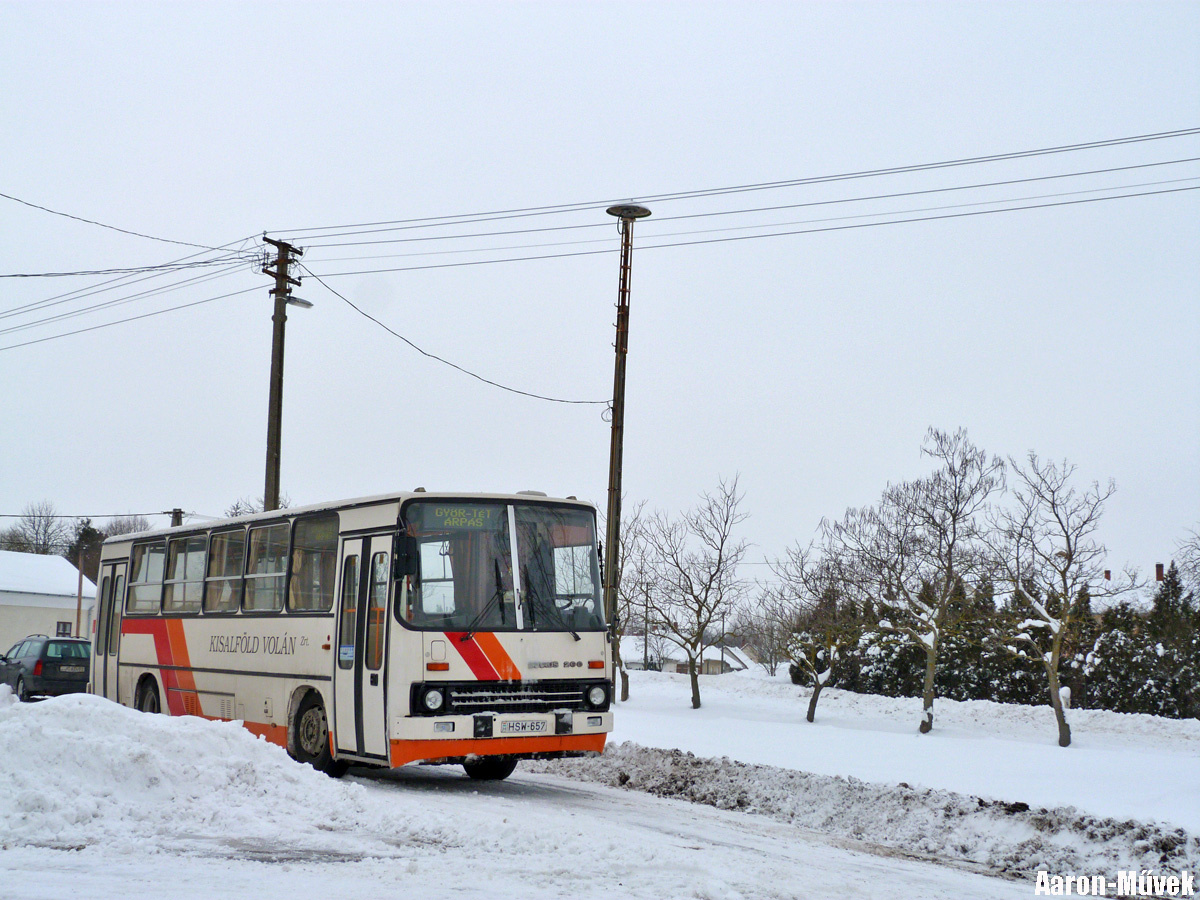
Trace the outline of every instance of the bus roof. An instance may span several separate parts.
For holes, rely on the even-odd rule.
[[[419,489],[414,491],[384,494],[318,503],[207,521],[201,525],[193,523],[162,529],[128,533],[107,538],[103,543],[106,545],[223,527],[228,525],[253,523],[259,521],[276,521],[281,518],[330,510],[356,508],[393,503],[401,504],[410,499],[479,501],[490,500],[521,500],[575,505],[595,511],[595,504],[572,497],[563,498],[551,497],[539,491],[525,491],[514,493],[488,493],[444,491],[432,492]]]

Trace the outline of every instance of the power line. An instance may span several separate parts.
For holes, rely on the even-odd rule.
[[[667,216],[658,216],[650,224],[687,219],[766,212],[835,204],[859,202],[1006,186],[1049,180],[1090,176],[1200,161],[1200,157],[1186,158],[1047,175],[952,186],[816,201]],[[612,226],[607,222],[591,223],[445,235],[428,235],[367,241],[349,241],[320,244],[305,243],[310,250],[338,247],[367,246],[380,244],[460,240],[481,237],[504,236],[570,230],[603,228]],[[359,233],[368,234],[381,234],[402,229],[381,228]],[[324,236],[314,236],[307,241],[320,240]]]
[[[205,245],[158,237],[117,227],[93,220],[51,209],[4,193],[0,193],[1,197],[29,207],[55,215],[81,222],[94,225],[121,233],[161,242],[210,250],[218,249]]]
[[[1039,199],[1046,199],[1193,181],[1199,179],[1198,175],[1185,178],[1110,186],[1073,191],[994,200],[979,200],[962,203],[887,212],[878,212],[786,222],[778,222],[672,232],[662,232],[646,236],[650,239],[780,227],[863,218],[876,218],[881,216],[945,210]],[[536,249],[587,244],[606,243],[606,238],[488,247],[477,247],[366,256],[356,256],[325,258],[321,262],[351,261],[481,253],[520,249]],[[956,187],[891,195],[883,195],[879,198],[853,198],[792,205],[772,208],[779,209],[844,203],[859,199],[877,199],[956,190]],[[725,214],[721,213],[707,213],[694,216],[667,217],[658,221],[667,221]]]
[[[225,270],[207,273],[172,284],[149,289],[129,296],[109,300],[89,306],[49,316],[1,329],[0,335],[28,329],[53,322],[76,317],[92,312],[162,295],[182,288],[208,282],[226,277],[235,271],[241,266],[232,266]]]
[[[455,369],[479,381],[502,390],[519,395],[550,402],[573,405],[606,405],[611,401],[580,400],[562,399],[525,391],[510,387],[489,379],[421,348],[410,340],[360,308],[325,282],[320,276],[312,272],[306,265],[300,264],[302,268],[328,290],[360,314],[402,341],[422,355]]]
[[[0,278],[47,278],[84,276],[88,277],[119,274],[138,274],[148,272],[167,272],[223,264],[229,261],[229,257],[212,260],[199,260],[186,263],[170,263],[136,267],[113,268],[77,271],[32,273],[8,273],[0,274]]]
[[[129,322],[156,316],[178,310],[192,307],[243,294],[261,289],[257,286],[205,299],[183,304],[144,314],[41,338],[16,344],[0,347],[0,352],[50,341],[65,337],[97,330]]]
[[[963,166],[1110,147],[1189,136],[1200,134],[1200,127],[1190,128],[1028,150],[953,159],[930,163],[914,164],[770,182],[755,183],[718,188],[668,193],[638,197],[644,202],[659,202],[799,186]],[[605,200],[443,216],[390,220],[335,226],[321,226],[277,230],[270,233],[294,234],[316,231],[340,232],[347,229],[391,225],[411,225],[415,227],[429,227],[567,212],[605,207],[613,201]],[[310,239],[318,239],[322,235],[313,235]]]
[[[639,245],[639,251],[739,240],[747,240],[912,223],[1055,207],[1183,192],[1197,189],[1197,187],[1186,187],[1117,195],[1003,208],[899,219],[762,234],[656,244]],[[478,260],[450,263],[434,263],[423,265],[322,273],[326,277],[334,277],[472,266],[595,255],[616,252],[615,249],[604,249]],[[780,227],[774,224],[753,227]],[[880,217],[897,213],[878,213]]]
[[[156,512],[138,513],[129,512],[113,514],[83,515],[29,513],[15,514],[0,514],[0,518],[25,518],[44,519],[48,518],[65,519],[88,519],[121,518],[160,516],[170,516],[172,511],[154,511]],[[198,515],[194,513],[185,513],[186,518]]]
[[[81,300],[93,296],[156,278],[161,275],[152,275],[132,280],[125,279],[126,283],[94,290],[84,289],[70,294],[22,305],[0,314],[0,320],[22,315],[44,312],[52,307]],[[234,265],[227,269],[194,276],[166,285],[147,289],[130,296],[137,297],[147,296],[157,293],[163,293],[181,287],[224,276],[236,270],[240,266]]]
[[[90,286],[77,289],[12,308],[0,314],[1,319],[29,310],[56,305],[60,303],[122,288],[130,285],[160,277],[168,273],[162,272],[153,272],[137,279],[129,275],[123,275]],[[230,242],[217,249],[222,253],[236,244],[243,244],[251,238],[243,238]],[[222,258],[227,261],[235,259],[244,259],[243,251],[239,249]],[[203,254],[193,253],[170,262],[177,263],[186,261]]]

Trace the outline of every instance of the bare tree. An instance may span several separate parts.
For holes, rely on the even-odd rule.
[[[230,518],[258,513],[264,511],[265,500],[261,497],[256,500],[251,497],[241,497],[225,509],[225,517]],[[278,509],[288,509],[291,505],[290,497],[282,493],[279,498],[279,504]]]
[[[629,698],[629,678],[621,647],[621,639],[626,635],[641,630],[646,641],[646,625],[642,601],[643,592],[648,589],[649,576],[643,531],[645,501],[641,501],[632,509],[632,513],[622,517],[620,531],[620,543],[618,547],[616,582],[617,587],[616,602],[617,607],[613,649],[614,664],[619,674],[620,684],[620,700],[625,703]]]
[[[1180,573],[1184,581],[1200,596],[1200,525],[1189,531],[1187,538],[1179,542],[1178,549],[1178,564]]]
[[[101,530],[106,537],[113,537],[126,534],[138,533],[151,530],[152,526],[150,522],[145,516],[139,514],[135,515],[118,516],[111,518]]]
[[[991,494],[1003,485],[1003,462],[973,445],[962,428],[951,434],[930,428],[921,451],[941,463],[929,477],[888,487],[878,506],[848,511],[840,523],[825,523],[826,541],[834,551],[843,585],[858,590],[861,602],[874,602],[884,615],[878,626],[884,630],[906,635],[921,645],[926,658],[920,733],[928,733],[933,727],[934,684],[940,644],[947,628],[953,625],[952,603],[957,591],[968,591],[973,581],[977,586],[986,576],[988,558],[981,540],[981,515]]]
[[[996,554],[1015,608],[1027,610],[1027,618],[1013,624],[1003,644],[1013,654],[1040,662],[1046,672],[1051,705],[1057,721],[1060,747],[1070,746],[1071,735],[1063,707],[1058,672],[1065,639],[1078,627],[1080,617],[1087,614],[1087,605],[1080,601],[1114,596],[1137,587],[1137,574],[1128,569],[1120,579],[1106,579],[1103,565],[1107,550],[1095,537],[1106,500],[1116,491],[1112,480],[1103,488],[1096,481],[1081,492],[1070,484],[1077,467],[1067,462],[1043,461],[1031,450],[1023,466],[1010,459],[1015,481],[1012,504],[994,515]]]
[[[748,590],[748,584],[739,577],[738,568],[748,549],[747,543],[734,537],[735,528],[748,517],[739,510],[742,497],[738,492],[737,476],[728,482],[721,480],[715,492],[702,494],[700,503],[675,520],[658,511],[646,521],[645,537],[653,574],[654,589],[649,596],[650,612],[661,633],[682,650],[687,659],[692,692],[692,708],[701,707],[697,664],[705,645],[725,638],[724,622]]]
[[[759,585],[757,595],[735,612],[731,632],[739,640],[768,675],[774,677],[782,664],[788,660],[788,638],[791,632],[792,611],[783,593],[777,585]]]
[[[68,519],[58,514],[54,504],[47,499],[39,502],[27,504],[15,525],[3,534],[3,549],[43,555],[62,554],[72,539],[72,524]]]
[[[771,568],[779,579],[779,607],[783,618],[790,623],[785,647],[789,660],[807,677],[812,689],[806,717],[812,723],[821,692],[835,676],[838,665],[846,652],[856,645],[861,631],[861,622],[855,612],[853,601],[845,597],[841,584],[841,568],[833,563],[829,555],[820,555],[813,547],[796,546],[787,549],[784,557],[772,563]]]

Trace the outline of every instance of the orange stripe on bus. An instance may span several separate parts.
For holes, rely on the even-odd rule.
[[[196,692],[195,675],[190,671],[191,667],[183,621],[179,619],[165,619],[173,664],[184,668],[176,672],[179,690]]]
[[[577,751],[588,751],[599,752],[603,750],[607,733],[599,734],[447,740],[391,740],[390,761],[391,767],[398,767],[419,760],[432,760],[463,757],[468,755],[517,754]]]
[[[475,635],[475,640],[488,659],[499,676],[501,680],[512,681],[521,679],[520,672],[494,633],[488,632],[481,632]]]

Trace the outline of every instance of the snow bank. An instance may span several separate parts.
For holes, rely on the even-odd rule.
[[[610,745],[600,758],[523,764],[526,769],[730,809],[759,814],[825,833],[946,859],[965,860],[1007,873],[1032,876],[1040,869],[1061,872],[1115,872],[1120,870],[1193,871],[1200,866],[1200,840],[1182,830],[1149,823],[1090,816],[1073,808],[1031,808],[1026,804],[991,801],[946,791],[865,783],[852,777],[821,776],[782,768],[701,757],[676,750],[650,749],[628,742]]]
[[[215,848],[252,856],[258,848],[278,847],[299,855],[395,853],[403,845],[446,842],[448,837],[437,830],[413,825],[403,817],[377,808],[365,815],[367,790],[361,785],[336,781],[291,760],[281,748],[255,737],[235,723],[219,723],[188,717],[147,716],[92,695],[76,694],[35,704],[17,704],[9,691],[0,691],[0,850],[24,845],[76,850],[96,844],[117,852],[161,852],[212,841]],[[362,834],[374,835],[369,847],[362,845]]]

